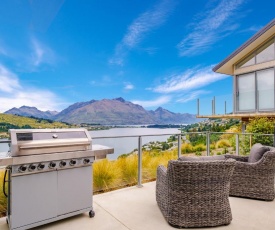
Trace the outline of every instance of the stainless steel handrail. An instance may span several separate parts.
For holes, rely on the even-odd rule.
[[[8,140],[1,140],[0,138],[0,143],[10,143],[12,141]]]
[[[162,136],[175,135],[179,135],[182,133],[167,133],[165,134],[148,134],[136,135],[120,136],[108,136],[92,137],[92,139],[98,139],[113,138],[125,138],[134,137],[138,137],[142,136],[140,137],[153,136]]]
[[[251,135],[266,136],[274,136],[274,134],[268,134],[248,133],[244,133],[238,132],[240,133],[230,132],[215,132],[206,131],[202,132],[189,132],[175,133],[155,134],[149,134],[137,135],[117,136],[104,136],[92,137],[92,139],[99,139],[120,138],[127,138],[134,137],[138,138],[138,182],[137,186],[142,188],[142,137],[157,136],[166,136],[170,135],[170,136],[174,135],[179,137],[177,142],[178,148],[178,157],[180,157],[181,153],[181,137],[186,135],[195,134],[199,134],[206,135],[207,156],[208,155],[210,155],[210,135],[213,134],[229,134],[236,135],[236,154],[239,155],[239,139],[240,135],[248,135],[253,136]],[[9,143],[12,141],[8,140],[0,140],[0,144],[3,143]],[[275,140],[274,138],[273,143]]]

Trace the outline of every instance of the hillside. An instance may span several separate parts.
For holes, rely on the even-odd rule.
[[[9,129],[21,129],[26,128],[24,129],[33,128],[69,128],[73,126],[67,124],[44,119],[36,118],[31,118],[20,116],[0,113],[0,132],[4,133],[8,132]]]
[[[187,113],[182,113],[184,114],[178,113],[174,113],[161,107],[160,107],[153,111],[149,111],[152,116],[153,116],[156,124],[180,124],[184,123],[187,124],[194,123],[194,121],[199,121],[199,119],[196,119],[195,115]]]

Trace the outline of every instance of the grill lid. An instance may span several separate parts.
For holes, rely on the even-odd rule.
[[[38,154],[44,154],[61,152],[80,151],[85,151],[91,149],[91,138],[88,131],[85,129],[10,129],[11,147],[11,156],[22,156]]]

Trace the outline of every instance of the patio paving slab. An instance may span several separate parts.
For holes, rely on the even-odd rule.
[[[97,215],[93,218],[89,218],[88,213],[69,218],[49,224],[34,228],[36,230],[51,230],[72,230],[76,229],[87,230],[93,229],[98,230],[124,230],[128,229],[135,230],[168,230],[175,229],[167,224],[160,211],[156,203],[155,196],[155,182],[145,183],[143,188],[131,187],[110,192],[98,195],[94,195],[94,209]],[[275,201],[269,202],[242,198],[230,197],[230,202],[232,210],[233,219],[230,225],[211,228],[195,228],[198,229],[232,230],[275,230]],[[0,218],[0,230],[8,230],[5,218]]]

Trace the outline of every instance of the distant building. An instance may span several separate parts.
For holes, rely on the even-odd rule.
[[[245,122],[250,118],[257,117],[275,117],[275,19],[274,19],[269,23],[246,42],[221,62],[213,68],[214,72],[230,75],[233,77],[233,113],[229,114],[215,115],[217,114],[207,115],[198,115],[197,118],[238,118]]]

